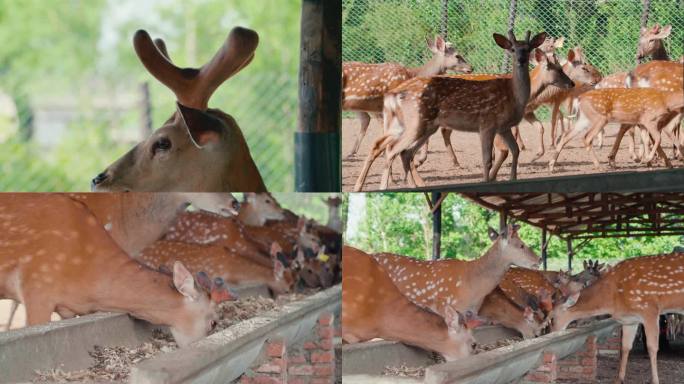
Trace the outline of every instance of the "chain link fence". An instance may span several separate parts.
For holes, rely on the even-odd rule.
[[[505,34],[512,22],[517,39],[523,38],[525,31],[530,30],[533,34],[544,31],[555,37],[565,36],[565,46],[559,50],[559,55],[565,55],[570,48],[581,46],[590,62],[605,75],[630,69],[636,65],[635,57],[642,19],[649,26],[656,23],[672,25],[672,35],[664,42],[671,59],[679,58],[684,52],[684,0],[542,0],[347,0],[343,0],[343,60],[376,63],[393,61],[409,66],[419,66],[431,57],[424,40],[439,34],[446,37],[474,68],[474,73],[500,73],[506,70],[505,52],[494,43],[491,33]]]
[[[241,128],[256,163],[269,190],[294,191],[294,161],[293,134],[296,130],[300,2],[233,0],[228,4],[222,0],[155,1],[111,0],[48,2],[37,0],[0,0],[0,39],[6,42],[0,47],[0,191],[85,191],[90,189],[90,180],[165,122],[175,110],[175,95],[147,72],[136,57],[131,41],[133,33],[140,28],[147,29],[153,37],[164,37],[172,60],[180,66],[200,66],[210,59],[222,44],[231,28],[240,25],[254,29],[260,34],[260,43],[253,62],[219,88],[208,104],[233,116]]]

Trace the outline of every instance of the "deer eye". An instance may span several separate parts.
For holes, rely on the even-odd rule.
[[[163,137],[156,140],[152,146],[152,152],[154,156],[159,151],[167,151],[171,149],[172,145],[171,141],[167,138]]]

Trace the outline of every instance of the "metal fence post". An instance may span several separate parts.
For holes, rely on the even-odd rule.
[[[573,238],[569,237],[566,240],[567,247],[568,261],[568,272],[572,274],[572,268],[573,254],[572,239]]]
[[[509,10],[508,27],[507,31],[513,31],[515,26],[515,22],[517,5],[517,0],[510,0]],[[504,54],[501,69],[501,73],[509,73],[510,56],[507,51],[504,51]]]
[[[141,95],[140,106],[142,114],[141,135],[142,138],[145,138],[151,135],[152,131],[152,109],[151,100],[148,82],[143,82],[140,87]]]
[[[643,0],[643,8],[641,18],[641,28],[645,28],[647,26],[649,17],[650,7],[650,0]],[[641,59],[637,58],[637,65],[644,61]]]
[[[442,213],[441,204],[434,210],[432,219],[433,229],[433,245],[432,260],[438,260],[441,256],[441,226]],[[431,197],[433,208],[437,205],[439,201],[441,196],[441,192],[432,192]]]
[[[442,0],[441,7],[441,35],[446,42],[448,39],[448,0]]]
[[[543,264],[543,268],[546,272],[547,268],[547,247],[545,247],[545,246],[547,239],[547,233],[546,229],[542,229],[541,240],[541,244],[542,248],[541,253]]]

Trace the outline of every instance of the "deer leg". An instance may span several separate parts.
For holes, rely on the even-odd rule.
[[[644,319],[644,330],[646,337],[648,353],[650,360],[652,377],[651,384],[659,384],[659,380],[657,368],[657,355],[659,344],[659,317],[657,313],[655,313]]]
[[[556,128],[559,122],[561,129],[561,134],[563,131],[563,117],[560,111],[560,102],[555,102],[552,107],[551,130],[551,146],[554,147],[556,146]]]
[[[47,302],[44,292],[40,292],[44,295],[41,297],[36,297],[36,295],[24,297],[24,302],[26,310],[26,321],[28,326],[31,326],[50,322],[51,315],[55,306],[51,303]]]
[[[393,140],[394,142],[395,137],[391,135],[385,135],[377,140],[374,144],[364,163],[363,169],[360,174],[354,187],[354,192],[360,192],[362,188],[364,182],[370,168],[372,164],[375,160],[386,148]]]
[[[622,339],[621,346],[620,365],[618,373],[618,377],[615,384],[620,384],[624,383],[629,354],[632,348],[636,334],[640,323],[635,323],[637,324],[622,325]]]
[[[634,133],[629,129],[630,127],[629,125],[621,124],[615,141],[612,146],[610,154],[608,156],[608,162],[610,167],[616,167],[615,161],[615,157],[618,150],[621,142],[626,132],[630,132],[632,139],[630,143],[630,152],[634,158],[635,154],[634,153],[634,136],[633,138]]]
[[[517,180],[517,169],[519,153],[519,149],[516,141],[511,130],[509,129],[499,133],[499,134],[506,144],[512,156],[511,171],[510,180]],[[491,146],[490,148],[490,165],[491,163]],[[496,174],[493,175],[496,176]]]
[[[599,160],[596,153],[594,149],[593,142],[596,136],[601,134],[605,125],[605,121],[602,125],[595,125],[585,138],[585,146],[586,150],[591,154],[592,160],[594,164],[594,169],[599,168],[600,164]]]
[[[429,141],[430,140],[426,141],[424,145],[419,149],[417,158],[415,156],[414,162],[414,164],[415,162],[417,167],[421,165],[426,161],[428,153]]]
[[[452,161],[453,165],[457,167],[461,167],[459,163],[451,142],[451,138],[452,130],[447,128],[446,128],[441,127],[440,131],[442,135],[445,146],[447,148],[447,152],[450,154]]]
[[[583,113],[577,121],[576,121],[571,130],[563,134],[563,136],[552,158],[549,163],[550,172],[553,172],[555,164],[561,151],[566,144],[580,133],[586,130],[592,123]]]
[[[352,152],[347,156],[350,157],[354,156],[357,152],[360,146],[361,142],[365,136],[371,119],[370,115],[367,112],[359,111],[356,114],[359,120],[360,124],[360,128],[359,135],[356,140],[353,147]]]
[[[508,149],[503,145],[502,140],[500,136],[496,136],[495,139],[494,149],[496,153],[495,156],[495,162],[491,171],[490,172],[490,180],[496,180],[496,177],[501,166],[506,159],[508,155]]]
[[[544,128],[543,124],[539,121],[533,113],[529,113],[524,115],[524,120],[538,129],[539,133],[540,146],[532,161],[533,162],[540,158],[540,157],[544,155],[545,151],[544,140]]]
[[[517,126],[515,126],[511,129],[513,133],[520,150],[525,150],[525,145],[523,141],[521,136],[519,127]]]
[[[656,124],[649,124],[645,126],[645,127],[654,139],[653,147],[648,153],[648,155],[645,160],[646,163],[650,163],[655,156],[657,150],[660,145],[661,139],[661,135]]]
[[[11,309],[10,308],[9,318],[4,330],[4,331],[8,331],[10,328],[12,324],[15,315],[18,308],[19,302],[16,300],[12,300]]]
[[[492,166],[492,150],[494,137],[496,133],[495,130],[483,130],[481,127],[480,132],[481,147],[482,153],[483,167],[483,171],[484,181],[487,182],[489,181],[489,172]]]

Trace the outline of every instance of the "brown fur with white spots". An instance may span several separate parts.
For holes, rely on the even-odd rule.
[[[137,31],[133,42],[137,55],[147,70],[158,80],[174,92],[177,99],[177,110],[162,126],[95,177],[92,181],[92,189],[98,191],[137,191],[254,192],[266,191],[265,186],[239,126],[231,116],[217,109],[208,109],[208,102],[214,91],[225,81],[250,63],[258,44],[257,32],[243,28],[237,27],[232,29],[224,44],[209,62],[200,68],[178,68],[171,61],[162,40],[153,41],[145,31]]]
[[[355,111],[360,122],[360,133],[349,156],[355,155],[366,133],[372,115],[377,117],[381,116],[383,105],[383,97],[386,92],[399,85],[405,81],[417,76],[429,76],[442,74],[449,70],[468,73],[472,71],[472,67],[466,61],[449,42],[445,42],[441,36],[437,36],[434,41],[427,41],[428,46],[433,56],[427,63],[420,67],[414,68],[409,68],[397,63],[370,64],[358,62],[343,62],[343,82],[342,105],[343,110]]]
[[[514,71],[511,79],[496,79],[484,81],[471,81],[447,76],[419,77],[409,80],[385,95],[383,112],[385,132],[374,144],[354,187],[354,191],[360,191],[372,163],[382,152],[387,151],[387,158],[380,189],[387,188],[391,164],[396,156],[401,155],[403,169],[411,187],[426,185],[418,173],[413,158],[416,152],[439,127],[474,132],[479,132],[482,146],[484,182],[491,180],[493,142],[496,134],[502,135],[513,156],[511,179],[516,179],[519,150],[510,128],[519,123],[530,96],[529,53],[544,42],[546,34],[540,33],[530,40],[529,31],[524,41],[516,41],[511,31],[507,40],[503,35],[494,34],[494,39],[499,46],[513,54]]]
[[[470,329],[480,324],[481,320],[470,313],[464,315],[450,307],[445,308],[446,317],[439,316],[423,309],[409,301],[396,287],[386,273],[370,255],[355,248],[343,246],[343,260],[344,270],[342,296],[342,340],[347,343],[356,343],[378,338],[397,341],[440,353],[449,361],[469,356],[473,353],[475,342]]]
[[[684,94],[680,92],[663,92],[659,90],[650,88],[628,88],[624,89],[599,89],[586,92],[577,99],[578,118],[571,130],[564,134],[557,150],[549,163],[550,172],[553,172],[555,163],[563,147],[578,134],[586,132],[584,139],[584,145],[592,156],[595,168],[599,168],[599,161],[591,143],[596,135],[604,129],[605,125],[612,122],[633,125],[638,124],[644,127],[655,140],[654,147],[645,157],[644,162],[650,162],[660,148],[661,130],[673,117],[681,114],[684,107]]]
[[[154,324],[169,325],[179,345],[184,346],[205,336],[211,328],[216,317],[214,305],[205,293],[198,289],[191,274],[179,262],[173,266],[173,278],[147,268],[130,258],[111,238],[92,214],[80,203],[58,194],[3,194],[0,198],[0,215],[3,219],[0,234],[0,298],[9,298],[22,302],[26,306],[28,326],[49,322],[52,311],[65,318],[101,311],[125,312]]]
[[[622,324],[622,351],[618,383],[624,383],[628,358],[639,323],[643,324],[647,340],[647,347],[651,363],[652,379],[651,383],[658,384],[657,361],[659,330],[659,314],[668,312],[684,314],[684,253],[674,253],[665,255],[638,257],[622,261],[609,270],[603,273],[599,279],[570,299],[566,305],[553,309],[553,331],[565,329],[573,320],[602,315],[610,315]]]
[[[140,256],[140,261],[151,268],[161,270],[169,270],[176,261],[180,261],[193,274],[203,271],[212,279],[219,277],[229,284],[237,285],[249,283],[258,283],[267,285],[274,293],[279,294],[287,293],[292,291],[297,280],[296,273],[291,269],[286,267],[283,262],[282,249],[274,242],[271,249],[271,266],[269,267],[254,262],[238,253],[222,246],[206,245],[160,240],[145,249]]]
[[[540,334],[542,329],[542,319],[537,318],[530,304],[521,307],[515,302],[498,287],[497,287],[485,297],[483,302],[479,310],[478,315],[486,318],[505,327],[518,331],[524,339],[534,338]]]
[[[407,298],[419,306],[445,316],[445,308],[450,307],[460,311],[470,310],[477,313],[486,295],[495,289],[511,265],[530,267],[538,264],[540,258],[520,240],[517,226],[508,225],[501,235],[489,227],[489,235],[493,243],[483,256],[473,261],[451,260],[423,261],[408,257],[385,253],[380,253],[373,255],[380,266],[385,269],[394,283]]]
[[[126,253],[135,258],[140,251],[162,237],[169,229],[176,219],[183,214],[188,206],[192,206],[196,209],[214,213],[224,216],[238,215],[239,202],[229,193],[156,193],[133,192],[135,193],[69,193],[69,197],[84,204],[95,216],[109,233],[115,241]]]

